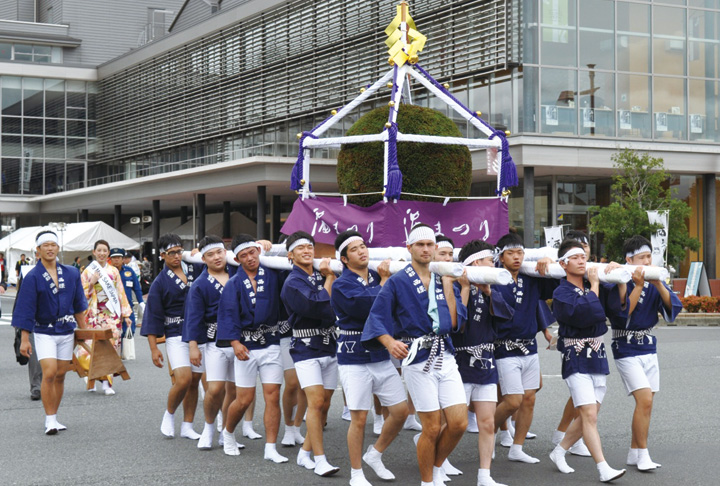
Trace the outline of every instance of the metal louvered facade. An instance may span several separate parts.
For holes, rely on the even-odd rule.
[[[100,81],[98,136],[102,142],[99,162],[89,168],[90,185],[254,155],[292,156],[298,148],[294,134],[325,118],[330,110],[350,101],[361,87],[374,81],[388,69],[384,29],[394,15],[396,0],[367,1],[295,0],[224,28],[117,72]],[[412,2],[412,13],[419,30],[429,38],[419,62],[441,81],[460,82],[478,74],[502,71],[520,62],[519,9],[511,0],[419,0]],[[358,115],[375,107],[372,101],[358,111]],[[358,117],[348,119],[346,128]]]

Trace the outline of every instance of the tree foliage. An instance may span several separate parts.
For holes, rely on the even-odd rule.
[[[400,142],[398,146],[398,163],[403,175],[403,192],[443,196],[469,196],[471,182],[472,162],[470,152],[466,146]],[[355,144],[344,144],[338,157],[337,177],[340,193],[353,194],[369,192],[381,192],[383,188],[384,147],[381,142]],[[403,103],[398,112],[397,122],[400,133],[459,137],[463,136],[455,123],[439,111]],[[390,108],[382,107],[373,110],[362,117],[347,131],[347,135],[365,135],[381,133],[388,118]],[[354,197],[350,202],[363,206],[368,206],[382,199],[380,195]],[[424,200],[406,196],[402,199]]]
[[[624,262],[625,258],[622,252],[623,243],[628,238],[637,234],[649,238],[661,225],[651,225],[646,210],[669,210],[668,263],[676,267],[686,257],[686,250],[698,251],[700,247],[699,240],[688,235],[687,221],[693,211],[688,204],[674,196],[676,191],[670,184],[672,177],[664,168],[663,159],[627,149],[612,156],[614,165],[618,172],[613,176],[613,183],[611,187],[611,205],[603,207],[593,207],[590,211],[598,213],[590,220],[590,231],[602,234],[608,256],[614,261]]]

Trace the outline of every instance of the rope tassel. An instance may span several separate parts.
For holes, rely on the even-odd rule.
[[[385,197],[398,200],[401,194],[403,178],[402,173],[399,167],[397,156],[397,138],[398,128],[396,123],[393,123],[388,129],[388,170],[387,185],[385,188]]]
[[[493,134],[489,138],[491,139],[497,137],[501,140],[501,147],[502,157],[499,176],[500,182],[500,189],[499,193],[508,188],[518,186],[518,176],[516,167],[512,158],[509,152],[509,144],[505,135],[501,130],[495,130]]]
[[[305,149],[304,142],[307,137],[317,139],[317,137],[310,132],[303,132],[299,142],[299,146],[298,157],[291,173],[291,189],[297,191],[301,190],[303,186],[302,180],[304,176],[303,172],[304,152]]]

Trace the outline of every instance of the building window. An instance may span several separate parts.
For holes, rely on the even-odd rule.
[[[62,53],[62,47],[42,45],[18,44],[4,43],[0,42],[0,61],[6,60],[41,63],[62,63],[63,58]]]

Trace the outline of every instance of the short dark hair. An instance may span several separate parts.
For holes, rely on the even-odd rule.
[[[206,235],[205,237],[200,240],[197,244],[197,248],[201,250],[206,246],[210,244],[223,243],[222,239],[218,236],[214,235]]]
[[[171,233],[167,233],[160,236],[157,243],[160,253],[164,253],[165,249],[173,247],[178,246],[182,247],[182,240],[177,234]]]
[[[101,240],[97,240],[94,244],[94,251],[100,245],[105,245],[110,251],[110,246],[108,242],[106,240],[100,239]]]
[[[353,230],[346,230],[338,235],[335,240],[334,245],[336,251],[339,249],[343,242],[345,242],[348,238],[353,237],[360,237],[364,239],[361,234],[357,231]],[[340,257],[347,257],[347,245],[340,253]]]
[[[232,238],[231,248],[233,252],[236,247],[244,243],[255,242],[256,238],[249,234],[239,234]]]
[[[623,245],[623,256],[627,255],[628,253],[632,253],[636,251],[645,246],[652,248],[652,244],[648,239],[641,235],[635,235],[625,241]]]
[[[290,246],[296,241],[302,239],[308,239],[314,246],[315,242],[313,237],[308,233],[303,231],[297,231],[288,236],[285,242],[286,247],[289,251]]]
[[[573,248],[578,248],[584,250],[582,244],[578,240],[572,239],[565,239],[561,244],[558,250],[558,258],[562,258],[567,252]]]
[[[442,241],[446,241],[449,242],[452,247],[455,248],[455,247],[454,243],[452,239],[442,234],[436,234],[436,244]]]
[[[458,261],[462,263],[470,256],[476,253],[486,250],[494,250],[494,247],[488,243],[484,241],[476,239],[468,242],[462,246],[458,256]]]
[[[514,246],[519,245],[524,247],[524,243],[522,237],[516,233],[510,232],[499,239],[496,246],[501,250],[506,246],[510,245]]]
[[[566,234],[564,239],[571,239],[589,245],[589,240],[587,235],[585,232],[578,230],[569,230]]]

